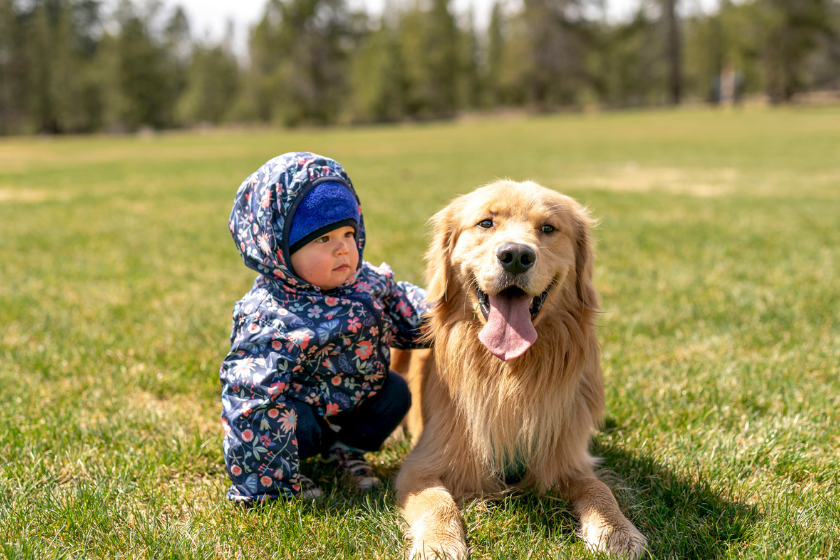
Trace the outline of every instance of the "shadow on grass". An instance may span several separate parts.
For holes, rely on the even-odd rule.
[[[649,456],[630,453],[616,447],[596,442],[592,446],[593,454],[603,458],[601,477],[613,490],[624,512],[648,538],[648,548],[653,558],[690,558],[703,559],[724,557],[731,547],[746,539],[751,526],[758,520],[758,512],[754,507],[733,496],[738,494],[733,485],[725,489],[726,479],[713,486],[699,469],[688,474],[675,472]]]
[[[632,454],[615,447],[593,442],[593,455],[604,458],[599,476],[613,491],[623,512],[648,539],[648,558],[712,559],[725,557],[731,548],[746,540],[751,526],[758,520],[758,511],[752,506],[732,497],[733,490],[716,491],[701,475],[687,476],[676,473],[650,457]],[[577,521],[569,503],[555,497],[539,497],[527,492],[506,497],[495,507],[507,517],[521,517],[534,533],[548,536],[556,534],[569,538],[574,534]]]

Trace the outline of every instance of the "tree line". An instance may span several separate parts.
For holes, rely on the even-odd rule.
[[[633,107],[682,103],[685,99],[716,101],[741,94],[765,94],[774,103],[790,102],[801,91],[840,88],[840,0],[720,0],[715,11],[685,16],[681,0],[639,0],[632,18],[615,22],[607,17],[607,0],[523,0],[517,7],[500,0],[494,5],[487,29],[477,29],[471,14],[455,13],[450,0],[388,0],[380,17],[352,8],[347,0],[267,0],[262,18],[249,31],[247,60],[239,60],[232,50],[232,29],[218,43],[195,39],[183,9],[163,10],[159,2],[121,1],[106,14],[102,0],[0,0],[0,134],[129,131],[143,127],[170,128],[204,123],[255,122],[288,126],[449,118],[461,111],[519,107],[537,111],[588,106]]]

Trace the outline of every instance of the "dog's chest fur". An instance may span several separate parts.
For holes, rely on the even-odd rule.
[[[470,444],[477,456],[481,457],[487,469],[497,476],[508,479],[520,478],[530,468],[545,461],[553,452],[556,443],[562,435],[571,415],[574,390],[569,391],[565,384],[555,379],[549,383],[542,381],[539,371],[517,371],[493,358],[498,364],[488,360],[480,377],[465,378],[452,388],[453,403],[464,421]]]

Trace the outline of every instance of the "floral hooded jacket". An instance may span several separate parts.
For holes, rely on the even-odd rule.
[[[388,265],[375,267],[363,260],[365,233],[361,209],[357,238],[360,264],[354,277],[336,289],[324,291],[296,276],[291,268],[287,238],[295,209],[308,191],[321,182],[335,181],[345,185],[356,196],[349,178],[338,162],[310,153],[288,153],[268,161],[240,185],[228,225],[245,264],[260,273],[249,292],[234,306],[231,349],[221,366],[224,442],[223,446],[227,470],[233,484],[227,495],[231,500],[248,502],[296,495],[299,490],[299,464],[296,434],[297,417],[292,401],[303,402],[324,418],[352,409],[377,394],[388,374],[390,362],[389,346],[406,349],[419,347],[421,316],[426,309],[424,290],[406,282],[396,282]]]

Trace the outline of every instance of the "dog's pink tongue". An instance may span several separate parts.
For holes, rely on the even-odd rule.
[[[537,333],[531,321],[530,309],[531,297],[524,294],[520,297],[513,298],[500,295],[489,295],[490,309],[486,324],[479,334],[479,339],[493,355],[502,360],[509,361],[522,355],[537,339]]]

